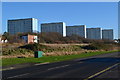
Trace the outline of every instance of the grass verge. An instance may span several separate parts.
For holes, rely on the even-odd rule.
[[[93,56],[103,54],[115,52],[119,52],[117,51],[99,51],[101,52],[96,52],[86,53],[78,54],[70,55],[56,56],[46,56],[39,58],[6,58],[2,59],[2,66],[8,66],[16,64],[29,63],[38,63],[51,62],[55,62],[69,60],[73,59],[82,58]]]

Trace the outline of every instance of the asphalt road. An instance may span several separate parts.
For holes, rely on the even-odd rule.
[[[9,79],[14,80],[14,79],[21,80],[25,79],[26,80],[26,79],[31,80],[36,80],[36,79],[40,80],[44,80],[48,79],[52,80],[54,79],[58,80],[59,79],[64,80],[62,79],[68,80],[66,79],[71,80],[69,79],[76,80],[82,80],[95,79],[100,78],[98,79],[107,78],[105,79],[109,78],[113,78],[119,80],[120,77],[115,75],[119,75],[118,71],[119,73],[119,68],[116,68],[119,66],[120,60],[120,52],[116,52],[114,53],[106,54],[92,57],[87,59],[78,59],[66,61],[59,62],[46,64],[40,65],[35,65],[28,67],[16,69],[2,71],[2,76],[3,80],[5,79]],[[113,68],[113,71],[114,75],[112,75],[113,77],[109,77],[109,73],[112,74],[110,70],[112,70]],[[115,69],[117,72],[114,71],[114,67]],[[117,76],[115,77],[113,76]]]

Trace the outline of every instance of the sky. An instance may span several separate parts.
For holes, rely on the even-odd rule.
[[[0,0],[3,2],[116,2],[120,1],[120,0]]]
[[[87,28],[91,28],[100,27],[103,29],[113,29],[114,31],[114,38],[118,38],[118,3],[116,2],[3,2],[2,5],[2,32],[8,31],[7,30],[7,20],[12,19],[29,18],[35,18],[39,20],[38,28],[40,32],[40,25],[41,23],[52,22],[65,22],[67,26],[78,25],[86,25]]]

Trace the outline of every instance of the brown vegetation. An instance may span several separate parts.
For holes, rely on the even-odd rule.
[[[10,35],[7,33],[6,33],[2,36],[7,39],[8,39],[9,43],[2,44],[2,49],[3,57],[5,58],[6,56],[13,57],[17,57],[21,56],[28,57],[33,57],[34,55],[34,51],[43,51],[45,56],[50,56],[61,55],[65,55],[78,54],[97,51],[99,50],[100,51],[107,50],[105,51],[110,50],[118,50],[118,49],[120,46],[120,44],[116,43],[112,42],[114,41],[108,40],[96,40],[86,39],[77,35],[73,35],[65,37],[64,37],[60,34],[55,32],[51,32],[49,33],[35,33],[35,35],[38,35],[39,41],[39,43],[37,44],[26,44],[19,39],[18,37],[22,35],[25,35],[25,32],[24,34],[20,33],[15,35]]]

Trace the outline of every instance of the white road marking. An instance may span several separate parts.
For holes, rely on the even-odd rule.
[[[82,62],[77,62],[80,63],[84,63]]]
[[[62,66],[50,68],[47,70],[51,70],[61,68],[69,66],[70,65],[64,65]]]
[[[11,68],[1,69],[0,70],[1,71],[2,71],[14,69],[14,67],[9,67]]]
[[[39,65],[48,64],[50,62],[45,62],[47,63],[43,63],[33,64],[35,65]]]
[[[24,74],[18,75],[10,77],[7,78],[16,78],[22,76],[24,76],[32,73],[26,73]],[[70,65],[65,65],[61,66],[52,68],[47,69],[50,70],[61,68],[69,66]],[[45,72],[44,70],[43,72]]]
[[[11,69],[15,69],[15,67],[9,67],[11,68],[1,69],[0,70],[0,71],[11,70]],[[46,63],[42,63],[34,64],[35,65],[39,65],[48,64],[50,62],[44,62]]]
[[[10,67],[10,69],[14,69],[14,67]]]
[[[76,59],[73,61],[80,61],[82,59]]]
[[[26,73],[24,74],[18,75],[10,77],[7,78],[14,78],[26,75],[30,74],[31,73]]]

